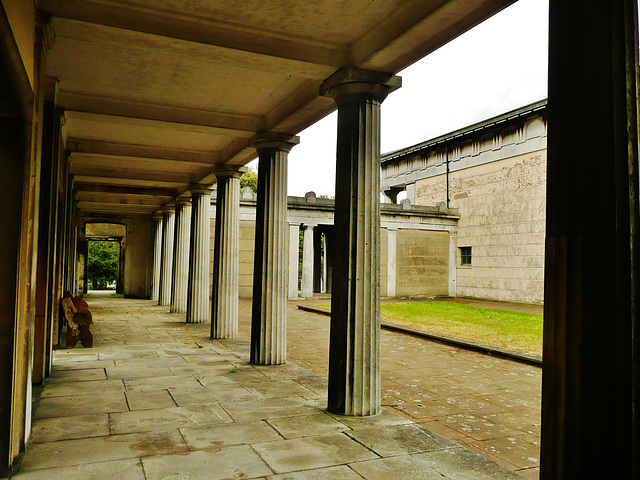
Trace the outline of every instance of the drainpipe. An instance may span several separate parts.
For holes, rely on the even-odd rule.
[[[446,162],[446,202],[447,208],[450,208],[450,193],[449,174],[449,158],[448,147],[446,143],[445,142]]]

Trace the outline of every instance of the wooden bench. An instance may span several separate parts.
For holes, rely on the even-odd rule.
[[[79,338],[84,348],[89,348],[93,346],[93,337],[90,331],[90,326],[93,322],[91,313],[86,302],[81,299],[76,299],[69,291],[65,292],[61,302],[67,325],[66,346],[70,348],[74,348]]]

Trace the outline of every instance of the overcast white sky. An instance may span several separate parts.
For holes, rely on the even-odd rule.
[[[381,149],[383,153],[407,147],[547,97],[548,0],[520,0],[513,5],[401,72],[403,87],[390,95],[382,105]],[[333,196],[335,188],[335,160],[337,113],[334,113],[300,133],[300,144],[289,153],[288,195],[302,196],[308,191]]]

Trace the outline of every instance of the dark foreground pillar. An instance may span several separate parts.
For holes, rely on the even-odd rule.
[[[394,75],[352,68],[343,68],[323,83],[321,93],[333,97],[338,105],[338,123],[336,177],[335,225],[330,344],[328,410],[335,413],[362,416],[377,414],[380,408],[380,292],[379,269],[380,248],[379,244],[380,224],[380,105],[389,92],[401,86],[401,79]]]
[[[250,358],[251,364],[272,365],[284,363],[286,359],[286,305],[288,289],[288,255],[287,242],[289,230],[287,220],[287,164],[288,153],[299,141],[298,137],[276,134],[260,133],[254,145],[259,154],[258,182],[252,307],[251,353]]]
[[[636,1],[550,0],[549,110],[544,349],[541,462],[541,478],[545,480],[591,478],[640,479],[638,460],[640,454],[638,412],[638,280],[639,257],[638,228],[638,142],[637,95],[638,65]]]

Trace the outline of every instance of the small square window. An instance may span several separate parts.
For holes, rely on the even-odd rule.
[[[464,266],[471,266],[472,262],[472,247],[460,247],[461,265]]]

